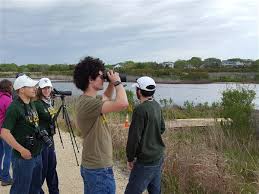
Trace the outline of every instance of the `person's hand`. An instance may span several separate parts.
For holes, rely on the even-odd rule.
[[[132,170],[134,166],[134,162],[133,161],[131,162],[127,162],[127,166],[130,171]]]
[[[114,70],[109,70],[107,73],[107,75],[110,81],[110,83],[115,83],[113,82],[120,81],[121,83],[121,80],[119,76],[119,73],[112,71]]]
[[[31,153],[28,149],[23,148],[20,152],[21,156],[25,159],[31,159],[32,158]]]

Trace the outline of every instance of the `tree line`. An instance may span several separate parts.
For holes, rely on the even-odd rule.
[[[210,80],[209,75],[209,73],[220,72],[251,72],[256,73],[253,79],[247,81],[259,81],[259,59],[254,61],[250,60],[237,58],[229,59],[226,61],[233,62],[239,61],[245,65],[237,66],[225,66],[221,60],[216,58],[208,58],[204,60],[198,57],[193,57],[188,60],[178,60],[174,62],[174,66],[173,68],[162,63],[154,62],[141,62],[127,61],[112,65],[113,64],[106,64],[106,69],[116,69],[116,71],[130,75],[138,76],[147,75],[169,80]],[[75,64],[35,64],[19,65],[13,63],[9,64],[0,64],[0,72],[40,72],[47,75],[51,74],[54,75],[72,75],[74,68]],[[248,79],[246,77],[238,78],[231,80],[230,78],[222,77],[221,80],[212,80],[210,81],[245,81]]]

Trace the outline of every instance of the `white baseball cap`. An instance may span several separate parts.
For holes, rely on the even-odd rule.
[[[49,78],[41,78],[39,81],[39,86],[40,88],[49,87],[53,87],[51,82]]]
[[[151,91],[155,91],[156,87],[156,83],[155,82],[152,78],[147,76],[144,76],[139,78],[135,81],[138,83],[134,83],[132,86],[132,87],[136,87],[142,89],[140,90]]]
[[[19,76],[14,82],[14,85],[13,86],[14,90],[17,90],[23,87],[32,87],[37,86],[35,85],[39,82],[38,81],[33,80],[29,77],[26,75],[21,75],[23,76]]]

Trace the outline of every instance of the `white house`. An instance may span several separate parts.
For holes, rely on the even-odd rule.
[[[170,61],[166,62],[160,63],[161,66],[166,67],[174,68],[174,62],[171,62]]]

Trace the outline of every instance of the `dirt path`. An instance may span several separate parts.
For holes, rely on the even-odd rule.
[[[72,147],[69,134],[67,133],[62,133],[62,136],[64,144],[65,149],[63,149],[59,139],[58,135],[55,135],[55,142],[57,158],[58,164],[57,163],[57,168],[59,179],[59,185],[60,193],[63,194],[83,194],[83,181],[80,174],[80,167],[77,166]],[[115,177],[116,181],[116,193],[119,194],[123,194],[126,186],[128,177],[115,165],[114,168]],[[8,186],[4,187],[0,185],[0,194],[8,194],[9,192],[10,186]],[[48,193],[46,185],[45,184],[43,188],[46,194]],[[78,142],[79,150],[81,150],[81,143],[79,139]],[[79,162],[80,164],[81,151],[78,155]]]

